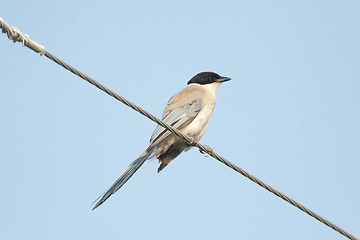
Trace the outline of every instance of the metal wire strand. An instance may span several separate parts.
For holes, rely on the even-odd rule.
[[[277,196],[304,212],[336,231],[348,238],[354,240],[360,240],[341,228],[322,217],[286,195],[275,189],[239,167],[217,154],[209,147],[203,145],[197,142],[194,142],[193,139],[185,135],[176,129],[170,126],[151,114],[124,98],[109,89],[88,76],[82,73],[46,51],[44,47],[33,41],[25,34],[21,33],[18,29],[15,31],[0,17],[0,25],[3,33],[7,33],[9,39],[13,40],[14,42],[18,41],[23,43],[23,44],[36,52],[40,52],[40,54],[45,56],[76,75],[90,83],[111,96],[160,125],[183,139],[189,144],[197,147],[203,152],[207,153],[214,158],[252,181]]]

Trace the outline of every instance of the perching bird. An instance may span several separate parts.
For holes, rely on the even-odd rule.
[[[232,79],[228,77],[222,77],[215,73],[211,72],[203,72],[196,75],[188,82],[188,86],[173,96],[168,102],[161,119],[166,123],[172,126],[191,138],[195,141],[199,141],[207,129],[211,114],[215,106],[216,98],[216,90],[221,83]],[[113,194],[122,187],[141,166],[145,161],[155,157],[159,160],[160,164],[158,171],[159,172],[181,153],[188,150],[192,147],[179,137],[170,132],[158,124],[152,135],[150,141],[150,145],[142,152],[138,158],[134,160],[116,181],[101,195],[94,201],[94,203],[100,198],[93,208],[93,210],[103,203]]]

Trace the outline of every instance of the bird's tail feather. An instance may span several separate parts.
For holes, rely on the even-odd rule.
[[[108,198],[122,187],[132,176],[143,164],[145,161],[153,157],[154,157],[154,149],[146,149],[141,155],[131,163],[128,167],[114,182],[109,188],[94,201],[92,205],[96,202],[95,206],[91,209],[93,210],[95,209],[105,202]]]

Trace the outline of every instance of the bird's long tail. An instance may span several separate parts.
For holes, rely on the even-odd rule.
[[[154,153],[153,148],[151,149],[147,148],[141,155],[131,163],[128,167],[115,181],[108,189],[93,202],[93,204],[96,202],[95,206],[91,209],[93,210],[95,209],[105,202],[108,198],[122,187],[132,176],[143,164],[145,161],[153,157]]]

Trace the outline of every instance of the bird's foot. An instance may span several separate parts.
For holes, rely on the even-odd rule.
[[[206,145],[204,145],[205,151],[204,151],[200,149],[199,148],[200,153],[204,154],[208,154],[204,157],[208,157],[213,153],[213,149],[210,147]]]

